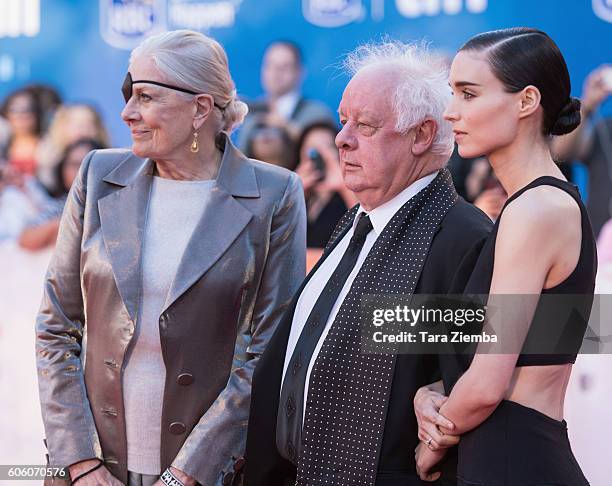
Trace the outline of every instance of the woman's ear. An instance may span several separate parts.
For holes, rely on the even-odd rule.
[[[519,94],[519,101],[520,105],[519,110],[519,118],[523,118],[529,116],[535,112],[540,106],[541,99],[541,95],[539,89],[534,86],[530,85],[524,88]]]
[[[208,94],[203,94],[195,96],[195,108],[193,118],[194,130],[198,130],[206,121],[209,117],[211,113],[214,108],[214,100],[212,96]]]

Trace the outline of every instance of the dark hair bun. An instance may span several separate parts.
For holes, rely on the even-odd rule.
[[[568,101],[558,114],[557,119],[549,132],[553,135],[563,135],[571,132],[578,127],[581,121],[580,109],[581,103],[579,99],[572,97],[570,97]]]

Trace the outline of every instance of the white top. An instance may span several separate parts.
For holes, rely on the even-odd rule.
[[[123,375],[123,387],[128,453],[128,470],[142,474],[160,475],[160,451],[162,406],[166,371],[160,344],[159,321],[171,285],[188,242],[203,213],[215,181],[180,181],[153,177],[143,242],[142,263],[142,293],[134,340]]]
[[[416,181],[386,203],[374,209],[368,213],[374,230],[369,233],[358,257],[356,264],[348,277],[332,309],[323,331],[308,365],[304,395],[304,404],[307,404],[308,389],[312,368],[335,318],[359,271],[376,240],[397,211],[414,196],[428,185],[437,176],[438,171]],[[364,210],[360,207],[353,222],[353,228],[349,230],[311,278],[303,290],[296,305],[286,352],[283,373],[283,380],[292,355],[307,319],[318,298],[343,256],[353,235],[359,216]],[[303,412],[305,418],[306,405]]]

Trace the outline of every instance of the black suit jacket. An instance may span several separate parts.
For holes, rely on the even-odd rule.
[[[246,453],[245,486],[283,486],[295,480],[296,467],[279,455],[276,446],[276,426],[281,380],[287,344],[297,300],[309,279],[350,227],[349,222],[302,284],[269,343],[254,373]],[[441,374],[456,373],[453,356],[411,355],[399,355],[396,364],[378,469],[376,486],[392,486],[433,485],[419,480],[415,470],[414,450],[418,444],[417,424],[413,408],[414,395],[419,387],[440,380]],[[415,293],[426,294],[449,294],[462,293],[482,247],[492,227],[490,220],[479,210],[460,198],[444,217],[432,241]],[[447,481],[438,484],[455,484],[451,471]],[[451,456],[449,470],[453,469]]]

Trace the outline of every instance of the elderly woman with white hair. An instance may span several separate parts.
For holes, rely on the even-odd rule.
[[[214,39],[186,30],[165,33],[149,38],[133,51],[123,89],[126,105],[121,115],[133,134],[132,150],[101,150],[88,153],[69,195],[60,228],[56,251],[45,280],[44,295],[35,330],[40,397],[51,465],[68,466],[72,482],[82,486],[100,484],[228,485],[238,482],[242,468],[253,370],[285,307],[305,273],[305,213],[302,189],[298,177],[286,170],[244,157],[232,144],[228,135],[245,117],[247,107],[237,99],[224,50]]]

